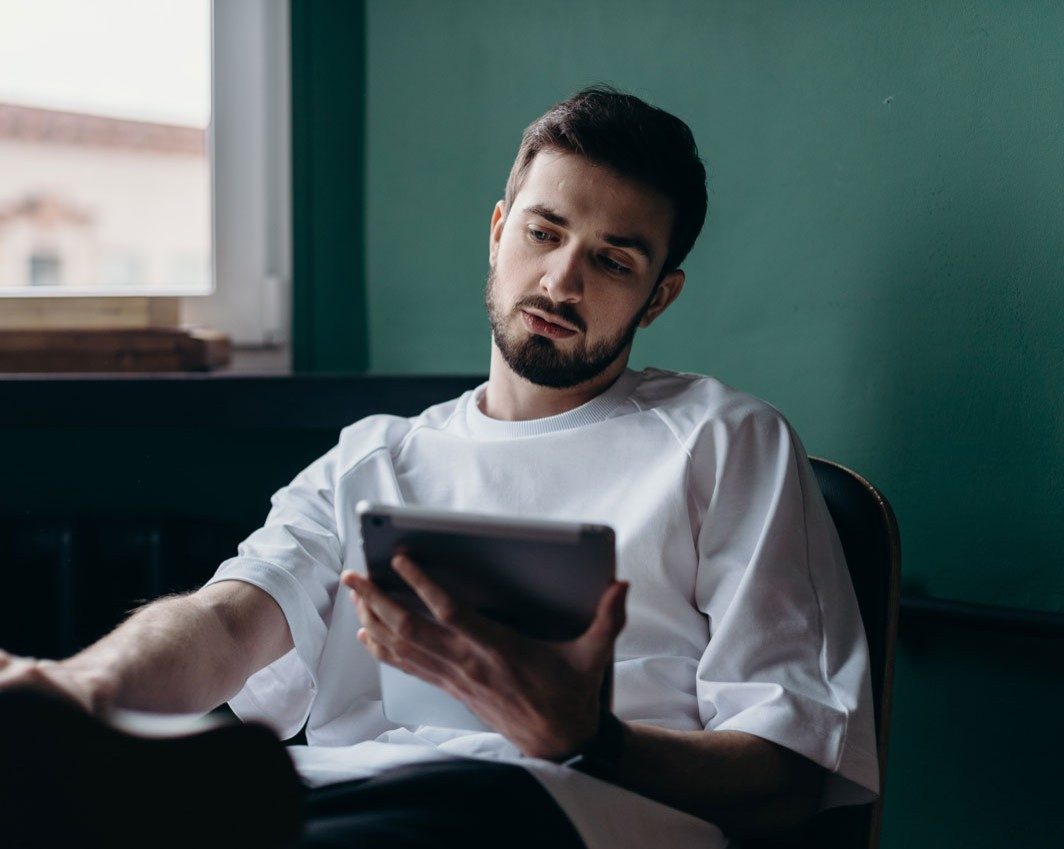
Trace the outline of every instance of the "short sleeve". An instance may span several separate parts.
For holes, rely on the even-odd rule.
[[[229,704],[241,719],[255,719],[269,724],[283,739],[296,734],[308,715],[318,685],[316,672],[321,658],[342,564],[342,546],[338,535],[335,508],[336,465],[339,448],[335,448],[299,473],[292,482],[272,495],[270,511],[263,526],[239,544],[237,556],[223,562],[207,584],[236,579],[251,583],[269,593],[281,607],[292,633],[294,650],[252,675]]]
[[[755,407],[714,433],[713,460],[707,465],[714,482],[698,537],[697,606],[709,617],[710,641],[698,664],[696,688],[701,719],[708,730],[739,730],[761,737],[799,753],[831,771],[820,807],[869,802],[880,792],[867,645],[859,611],[837,534],[806,456],[786,421],[772,407]]]

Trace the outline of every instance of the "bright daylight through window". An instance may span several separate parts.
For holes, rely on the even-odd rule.
[[[0,0],[0,291],[10,294],[82,294],[179,295],[206,294],[212,290],[212,218],[209,128],[211,117],[211,5],[203,0]]]

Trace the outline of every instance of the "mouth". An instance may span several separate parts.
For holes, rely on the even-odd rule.
[[[579,332],[574,328],[560,324],[546,318],[539,314],[521,309],[522,318],[527,328],[534,333],[556,339],[568,338],[577,334]]]

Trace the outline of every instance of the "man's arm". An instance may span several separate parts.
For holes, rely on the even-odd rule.
[[[619,765],[621,783],[634,791],[710,821],[737,837],[780,837],[805,822],[816,812],[826,770],[791,750],[751,734],[737,731],[678,731],[637,723],[625,723],[625,744]]]
[[[140,609],[116,629],[80,653],[61,661],[20,658],[0,653],[0,688],[17,685],[41,686],[72,698],[99,716],[112,707],[158,712],[206,713],[237,693],[249,676],[290,650],[293,644],[288,624],[279,606],[269,594],[247,582],[232,580],[209,585],[190,595],[162,598]]]

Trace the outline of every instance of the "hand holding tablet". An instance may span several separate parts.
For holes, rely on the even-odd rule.
[[[542,725],[546,714],[559,714],[551,722],[571,727],[559,733],[578,735],[580,724],[593,723],[599,703],[608,707],[613,642],[623,623],[624,585],[614,583],[615,547],[612,529],[599,525],[527,520],[361,504],[359,509],[366,563],[372,583],[346,572],[343,583],[369,597],[359,599],[364,629],[360,637],[382,661],[381,682],[386,716],[398,723],[472,729],[489,727],[462,702],[474,704],[480,717],[499,715],[490,726],[517,725],[507,737],[521,734],[513,715],[528,711],[527,725]],[[477,693],[471,677],[494,678],[494,687]],[[415,567],[399,565],[398,575],[391,562],[396,552],[404,552]],[[552,697],[550,691],[564,680],[565,688]],[[528,747],[539,750],[541,741],[532,741]],[[402,629],[404,637],[397,636],[391,626]],[[462,622],[451,616],[461,610]],[[469,663],[478,664],[470,676]]]

